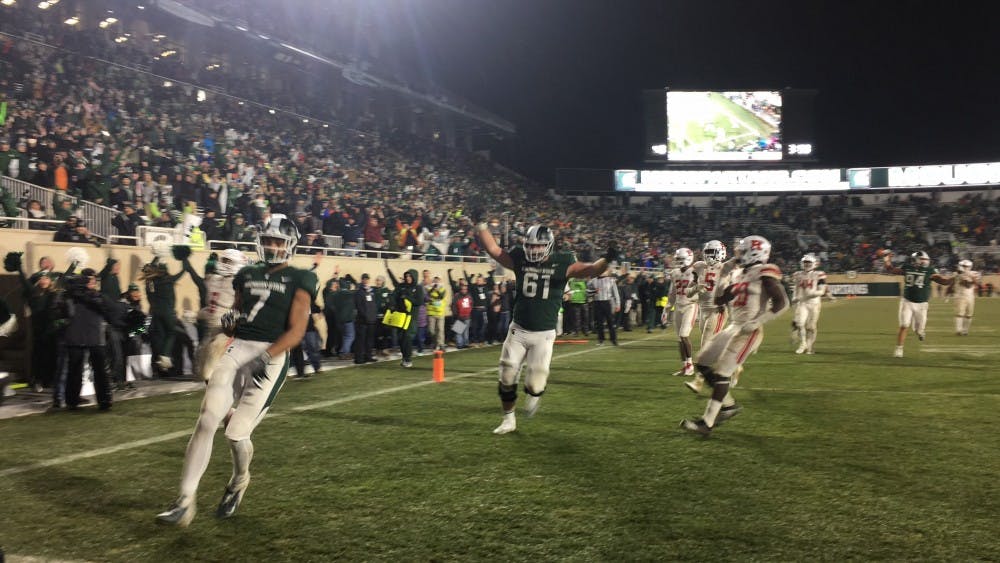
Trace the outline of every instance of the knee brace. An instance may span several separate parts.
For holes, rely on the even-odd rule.
[[[517,395],[517,389],[516,385],[504,385],[501,381],[498,384],[498,394],[502,402],[512,402],[516,401]]]
[[[536,397],[540,397],[541,396],[545,393],[544,389],[538,392],[535,392],[530,389],[526,386],[524,386],[524,392],[528,395]]]
[[[710,366],[700,364],[696,364],[695,367],[697,372],[701,374],[705,381],[710,385],[714,385],[717,376]]]

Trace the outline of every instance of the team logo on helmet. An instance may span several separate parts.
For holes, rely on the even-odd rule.
[[[260,228],[256,235],[256,239],[258,254],[261,260],[269,264],[280,264],[289,261],[293,254],[299,238],[299,233],[293,222],[282,214],[275,214],[270,217],[269,221]],[[274,244],[275,240],[282,241],[281,246]]]
[[[745,266],[757,263],[768,263],[771,248],[771,244],[765,237],[754,235],[741,239],[737,246],[737,253],[741,264]]]
[[[526,259],[530,262],[536,263],[544,261],[550,255],[554,245],[554,237],[552,232],[548,227],[540,225],[532,225],[528,230],[524,237],[523,247]]]

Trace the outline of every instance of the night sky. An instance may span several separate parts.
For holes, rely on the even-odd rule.
[[[999,160],[1000,93],[997,89],[1000,66],[1000,8],[984,2],[898,2],[876,1],[806,2],[519,0],[434,0],[414,3],[412,37],[434,81],[516,123],[520,132],[508,159],[515,168],[550,185],[557,167],[630,168],[641,166],[643,125],[640,91],[651,88],[698,89],[752,89],[817,88],[816,145],[822,164],[837,166],[964,162]]]

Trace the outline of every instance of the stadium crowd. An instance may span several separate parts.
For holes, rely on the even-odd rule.
[[[32,29],[62,49],[4,36],[0,89],[10,103],[1,135],[0,172],[121,211],[114,224],[120,235],[134,236],[137,225],[174,226],[188,213],[200,213],[205,240],[251,240],[253,226],[271,212],[297,217],[304,247],[325,247],[336,236],[344,248],[411,250],[419,256],[482,254],[458,217],[471,206],[483,206],[499,234],[518,234],[525,226],[539,221],[556,227],[563,246],[575,249],[585,261],[612,231],[622,242],[622,260],[644,267],[662,268],[673,250],[681,246],[697,248],[707,239],[737,240],[751,223],[765,236],[799,235],[797,245],[780,245],[774,262],[793,264],[803,252],[816,252],[828,271],[880,270],[882,252],[926,246],[924,232],[953,232],[956,238],[934,247],[931,252],[945,268],[956,260],[962,241],[984,245],[996,244],[997,204],[980,193],[948,206],[923,196],[893,197],[883,205],[867,209],[845,196],[825,196],[820,205],[809,205],[805,198],[783,197],[761,205],[742,199],[718,200],[709,206],[675,205],[665,196],[636,207],[609,197],[587,205],[568,198],[555,202],[536,185],[494,166],[489,160],[399,132],[384,135],[338,127],[322,127],[282,113],[273,114],[234,98],[212,95],[200,102],[194,88],[183,83],[166,86],[162,78],[98,61],[91,57],[147,63],[150,54],[84,30],[46,27],[30,18],[0,28]],[[4,212],[67,221],[73,214],[72,202],[59,200],[51,211],[5,193]],[[246,100],[269,102],[268,93],[240,83]],[[995,271],[998,265],[992,254],[973,257],[982,271]],[[901,205],[916,211],[894,221],[893,208]],[[871,220],[858,221],[852,211],[860,208]],[[86,228],[67,223],[66,231],[86,233]],[[181,64],[172,68],[186,78]]]

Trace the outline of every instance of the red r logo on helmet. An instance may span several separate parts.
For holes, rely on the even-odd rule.
[[[756,239],[751,241],[751,249],[754,250],[761,250],[762,248],[762,242]]]

